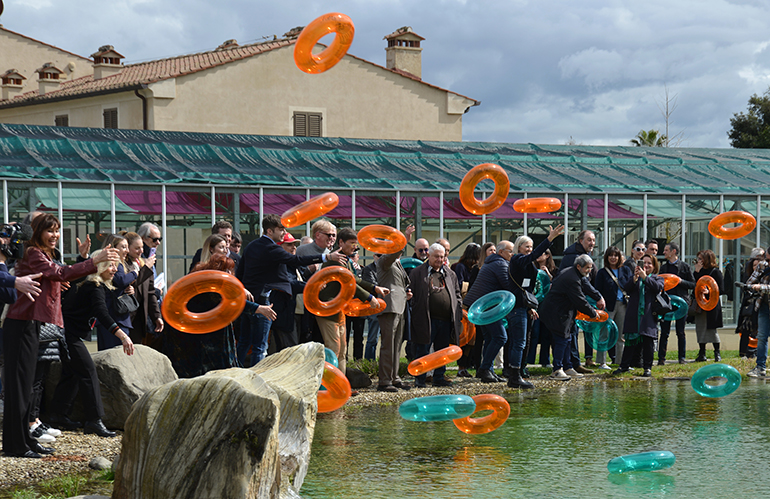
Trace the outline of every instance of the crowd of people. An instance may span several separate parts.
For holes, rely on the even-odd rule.
[[[407,248],[391,254],[374,254],[371,264],[360,266],[357,231],[322,219],[312,224],[310,236],[297,241],[275,214],[262,217],[262,235],[241,249],[242,241],[229,222],[217,221],[193,259],[189,273],[212,269],[232,274],[246,287],[246,308],[238,320],[208,334],[187,335],[164,323],[161,313],[162,290],[155,288],[156,249],[162,240],[160,227],[147,221],[135,231],[109,235],[98,250],[91,252],[91,240],[77,241],[79,254],[75,265],[65,265],[57,249],[61,223],[52,215],[34,212],[24,221],[32,233],[11,273],[6,265],[9,240],[0,233],[0,303],[6,304],[2,326],[5,364],[2,385],[4,390],[3,451],[9,456],[37,458],[55,451],[49,446],[64,429],[84,428],[84,432],[110,437],[116,435],[101,422],[104,415],[96,370],[84,341],[95,331],[99,350],[119,347],[129,356],[139,343],[167,354],[180,377],[195,377],[217,369],[253,366],[269,354],[309,341],[320,341],[336,355],[344,373],[348,357],[378,359],[378,391],[391,392],[413,388],[398,375],[402,352],[411,360],[459,342],[465,313],[478,299],[496,290],[511,291],[517,304],[505,318],[477,327],[476,337],[463,346],[463,355],[458,361],[458,377],[477,377],[484,383],[506,382],[509,387],[530,389],[528,363],[552,367],[551,379],[566,381],[617,364],[616,375],[641,367],[643,376],[650,376],[656,352],[659,366],[666,362],[671,323],[654,314],[654,303],[665,287],[661,273],[679,275],[679,284],[667,293],[686,299],[700,349],[695,361],[707,360],[707,344],[713,344],[714,360],[720,360],[721,305],[707,312],[692,303],[696,279],[709,274],[724,293],[723,278],[712,250],[699,251],[693,268],[679,258],[679,246],[672,241],[664,245],[662,266],[657,257],[658,241],[634,241],[628,258],[614,245],[604,252],[600,270],[591,257],[597,239],[592,231],[584,230],[566,249],[557,268],[551,248],[565,227],[553,226],[537,246],[526,234],[513,241],[466,245],[459,261],[449,266],[450,243],[443,238],[431,243],[422,237],[414,242],[414,268],[402,264]],[[743,299],[737,333],[741,332],[741,355],[757,357],[757,367],[749,375],[765,377],[770,316],[770,269],[763,250],[755,249],[742,275]],[[316,271],[331,266],[343,266],[355,276],[355,297],[376,309],[368,317],[316,316],[305,309],[303,295],[305,284]],[[609,350],[595,352],[584,334],[585,363],[581,363],[577,313],[593,318],[603,309],[617,325],[619,340]],[[44,422],[40,420],[45,378],[52,361],[62,361],[63,371]],[[414,378],[414,388],[453,386],[443,366]],[[222,298],[216,293],[202,293],[188,302],[190,312],[205,312],[217,306]],[[685,318],[675,321],[679,363],[686,363]],[[77,393],[83,394],[84,422],[69,419]],[[332,280],[321,292],[320,300],[330,300],[341,286]],[[403,233],[410,242],[416,228],[410,224]],[[750,348],[751,338],[757,338],[758,347]]]

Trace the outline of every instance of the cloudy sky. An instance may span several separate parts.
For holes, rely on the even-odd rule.
[[[666,129],[661,109],[666,103],[666,88],[676,107],[671,115],[670,132],[686,147],[729,147],[727,135],[733,113],[746,110],[749,96],[766,92],[770,84],[770,2],[758,0],[649,0],[644,3],[614,0],[388,0],[299,1],[217,0],[4,0],[5,10],[0,20],[5,27],[88,57],[102,44],[113,44],[131,63],[211,49],[232,37],[242,44],[284,33],[294,26],[305,25],[321,14],[335,11],[347,14],[355,22],[356,34],[350,53],[382,65],[386,62],[383,36],[406,24],[426,39],[422,44],[423,80],[482,101],[464,116],[464,140],[549,144],[565,144],[571,139],[585,145],[626,145],[641,129]]]

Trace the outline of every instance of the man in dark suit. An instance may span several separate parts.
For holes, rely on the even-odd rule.
[[[432,344],[437,351],[459,342],[459,334],[462,329],[462,309],[459,282],[455,273],[444,263],[446,252],[444,246],[439,243],[435,243],[429,247],[428,260],[411,271],[410,278],[413,293],[411,321],[412,327],[412,340],[417,358],[427,355]],[[451,386],[452,382],[445,377],[446,366],[434,369],[432,386],[443,387]],[[415,387],[426,387],[426,373],[416,377]]]
[[[660,274],[673,274],[679,276],[681,280],[679,284],[668,292],[669,294],[679,296],[689,303],[689,293],[695,286],[695,280],[690,266],[679,258],[679,245],[674,242],[670,242],[665,245],[663,253],[667,261],[660,267]],[[686,363],[686,345],[685,330],[686,316],[681,319],[677,320],[675,324],[678,348],[678,362],[682,364]],[[658,357],[659,361],[658,365],[664,365],[667,351],[668,340],[671,327],[671,321],[661,321],[660,326],[660,340],[658,344]]]
[[[227,244],[227,248],[229,253],[228,257],[234,261],[236,269],[239,266],[241,258],[237,251],[234,252],[231,246],[233,239],[233,227],[228,221],[220,220],[215,223],[212,227],[211,232],[212,235],[218,234],[224,237]],[[188,273],[191,272],[195,265],[199,263],[201,258],[202,248],[199,248],[193,258]]]
[[[323,255],[319,254],[303,256],[298,256],[287,252],[280,246],[287,232],[278,215],[266,215],[262,221],[263,235],[248,245],[237,269],[236,276],[252,294],[255,301],[263,305],[270,305],[270,294],[274,289],[288,294],[292,294],[290,274],[287,269],[287,265],[298,267],[324,262],[328,258],[341,263],[346,261],[346,257],[338,252]],[[272,321],[261,315],[244,315],[237,349],[238,357],[245,368],[260,362],[267,352],[268,337]],[[247,362],[246,354],[251,347],[253,352]]]
[[[570,340],[577,310],[591,317],[596,317],[597,313],[586,300],[583,290],[589,276],[593,268],[593,260],[586,254],[580,254],[574,260],[574,266],[565,268],[554,278],[549,291],[538,310],[538,314],[540,319],[552,333],[553,349],[553,371],[551,378],[558,380],[570,380],[570,376],[565,373],[563,368],[570,365]]]

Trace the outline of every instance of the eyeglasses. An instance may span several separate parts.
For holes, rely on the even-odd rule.
[[[152,241],[158,243],[156,242],[161,242],[163,238],[161,237],[157,237],[159,238],[151,238]]]
[[[429,249],[427,248],[421,248],[417,250],[418,252],[423,253],[428,253],[429,251]]]
[[[634,250],[637,251],[641,251],[639,252],[645,251],[645,248],[643,247],[635,247]]]
[[[337,236],[336,234],[332,233],[322,233],[325,235],[330,238],[336,238]]]

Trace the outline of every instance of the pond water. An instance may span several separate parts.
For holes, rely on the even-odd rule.
[[[550,497],[567,498],[603,497],[624,498],[653,497],[750,497],[764,495],[770,486],[766,471],[770,431],[770,385],[762,381],[744,379],[741,387],[731,395],[717,400],[698,396],[686,381],[609,381],[540,394],[507,394],[512,414],[500,429],[485,435],[465,435],[450,422],[417,423],[401,419],[396,406],[365,408],[319,415],[314,438],[310,468],[300,494],[305,499],[352,498],[473,497],[486,498]],[[669,450],[677,457],[674,466],[665,470],[609,475],[607,461],[617,456],[642,452],[648,450]]]

